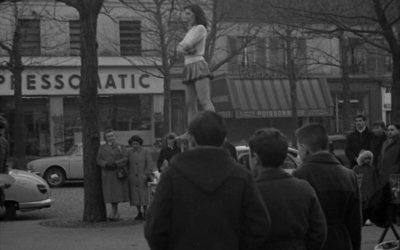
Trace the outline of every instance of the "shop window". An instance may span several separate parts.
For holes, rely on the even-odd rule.
[[[36,19],[20,19],[19,18],[17,27],[18,27],[20,38],[20,54],[23,56],[40,56],[41,52],[40,35],[40,20]]]
[[[120,39],[120,50],[121,56],[137,56],[141,55],[142,48],[141,43],[141,22],[139,21],[120,21],[119,23]]]
[[[349,120],[352,122],[351,127],[354,127],[354,117],[358,115],[364,115],[368,121],[370,111],[369,108],[370,100],[369,96],[369,92],[354,92],[350,94],[350,109],[348,113]],[[335,107],[334,108],[334,116],[331,117],[331,129],[330,133],[334,133],[343,132],[349,129],[344,129],[343,120],[343,93],[333,93],[332,95],[334,102]]]
[[[151,95],[111,95],[109,96],[98,96],[99,118],[100,131],[103,131],[110,128],[116,131],[151,131]],[[65,152],[67,152],[70,148],[74,144],[82,141],[82,131],[79,107],[79,97],[64,97],[63,103],[64,107],[64,136]],[[128,139],[128,138],[123,138],[125,143]]]
[[[26,142],[25,151],[27,157],[34,156],[50,156],[49,112],[49,100],[45,97],[32,97],[28,98],[23,98],[24,113],[25,127],[25,131],[19,131],[19,133],[24,133]],[[1,98],[0,112],[9,123],[9,129],[7,132],[8,139],[10,144],[11,156],[14,154],[15,133],[14,129],[15,123],[15,97],[3,96]]]
[[[71,20],[70,22],[69,20],[69,25],[70,35],[69,33],[70,39],[70,56],[79,56],[80,54],[80,21],[78,20]]]

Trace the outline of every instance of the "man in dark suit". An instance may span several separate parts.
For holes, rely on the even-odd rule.
[[[387,138],[387,136],[385,132],[385,123],[379,120],[374,122],[372,126],[374,135],[372,140],[371,143],[371,151],[373,154],[373,165],[376,169],[378,167],[378,163],[380,158],[382,147]]]
[[[357,159],[361,150],[366,150],[370,151],[371,142],[375,133],[371,132],[366,125],[366,117],[362,115],[356,115],[355,120],[356,126],[353,132],[352,132],[347,136],[346,143],[345,154],[349,160],[351,169],[357,165]]]
[[[378,169],[379,169],[379,185],[383,185],[389,180],[390,174],[399,174],[400,172],[400,124],[391,123],[387,125],[388,131],[388,139],[384,143],[382,147],[381,158]]]
[[[353,171],[342,166],[332,154],[328,152],[328,146],[329,140],[327,131],[321,124],[312,123],[303,126],[296,131],[297,142],[300,158],[303,163],[301,167],[294,171],[293,175],[298,178],[308,181],[314,189],[324,212],[328,228],[328,235],[323,250],[335,250],[339,249],[344,250],[360,250],[361,246],[361,233],[362,225],[361,202],[359,187],[356,173]]]

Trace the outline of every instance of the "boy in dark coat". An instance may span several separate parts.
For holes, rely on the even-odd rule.
[[[222,117],[213,111],[205,111],[197,114],[188,126],[189,150],[173,157],[169,166],[163,173],[156,190],[154,198],[147,212],[145,228],[145,237],[152,250],[164,249],[185,250],[205,249],[210,250],[242,250],[263,249],[271,232],[269,216],[250,172],[234,161],[227,150],[222,147],[226,137],[226,128]]]
[[[324,214],[314,190],[307,181],[297,179],[285,171],[280,167],[284,162],[287,156],[288,148],[288,143],[286,138],[279,130],[272,128],[258,129],[249,141],[250,151],[250,165],[253,170],[257,169],[258,176],[256,182],[258,188],[270,213],[272,232],[265,250],[271,249],[272,250],[298,249],[317,250],[322,249],[327,235],[327,228]]]
[[[323,249],[328,250],[330,249],[335,250],[339,249],[344,250],[360,250],[361,246],[362,215],[361,212],[361,200],[357,176],[355,172],[342,166],[331,153],[328,152],[328,146],[329,140],[327,131],[321,124],[312,123],[303,126],[296,131],[297,142],[300,158],[303,162],[302,166],[293,172],[294,177],[308,181],[314,189],[324,212],[328,228],[328,235]]]

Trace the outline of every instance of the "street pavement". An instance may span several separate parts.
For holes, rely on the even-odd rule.
[[[69,184],[65,187],[52,189],[52,195],[55,200],[55,202],[51,208],[22,213],[17,213],[16,219],[11,222],[0,222],[0,250],[44,250],[48,249],[61,250],[89,250],[93,249],[100,250],[107,250],[114,249],[123,250],[127,249],[134,250],[148,250],[149,248],[143,234],[143,230],[144,222],[139,222],[132,220],[136,213],[136,208],[131,206],[127,203],[120,204],[119,208],[121,216],[121,220],[117,222],[91,223],[87,223],[81,222],[83,214],[83,188],[81,183],[76,184]],[[376,246],[384,229],[374,226],[363,227],[363,233],[362,250],[371,250]],[[395,240],[394,234],[390,229],[384,241]],[[107,205],[107,213],[112,209]],[[395,226],[395,229],[400,231],[400,227]]]

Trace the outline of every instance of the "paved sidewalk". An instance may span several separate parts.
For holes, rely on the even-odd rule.
[[[34,220],[7,222],[0,222],[0,250],[44,250],[48,249],[57,250],[109,250],[113,249],[124,250],[147,250],[149,249],[143,235],[143,222],[134,222],[132,218],[126,218],[111,227],[106,227],[66,228],[43,226],[42,224],[50,224],[56,220]],[[363,239],[362,250],[372,250],[376,245],[384,229],[375,226],[363,227]],[[395,239],[394,235],[390,230],[384,240],[386,241]],[[399,231],[400,227],[394,227]],[[68,223],[67,219],[62,220]]]

